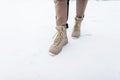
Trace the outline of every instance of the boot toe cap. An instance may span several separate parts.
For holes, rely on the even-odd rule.
[[[58,49],[56,46],[52,45],[49,50],[50,53],[52,53],[52,55],[57,55],[61,50],[62,49]]]
[[[80,36],[80,32],[73,32],[71,36],[74,37],[79,38]]]

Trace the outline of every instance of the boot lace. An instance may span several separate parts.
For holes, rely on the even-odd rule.
[[[61,31],[62,32],[58,32],[56,37],[54,41],[54,45],[58,46],[61,41],[62,35],[63,37],[63,32]]]

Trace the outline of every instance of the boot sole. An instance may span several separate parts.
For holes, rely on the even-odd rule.
[[[68,41],[64,42],[66,43],[63,43],[61,48],[56,50],[54,50],[50,49],[49,51],[51,56],[53,56],[59,54],[62,50],[64,46],[68,44]]]

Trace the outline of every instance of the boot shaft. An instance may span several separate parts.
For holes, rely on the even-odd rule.
[[[67,30],[65,26],[57,26],[56,28],[58,37],[60,37],[64,39],[68,38],[67,37]]]

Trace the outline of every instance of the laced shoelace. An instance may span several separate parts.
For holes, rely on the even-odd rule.
[[[54,45],[57,46],[58,46],[61,40],[63,33],[64,32],[59,32],[54,35],[57,35],[54,41]]]

